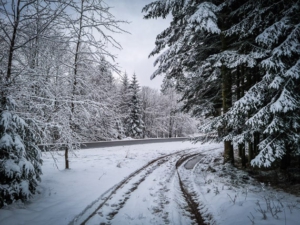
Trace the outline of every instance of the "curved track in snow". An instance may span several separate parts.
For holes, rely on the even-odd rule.
[[[70,225],[89,225],[98,224],[102,225],[109,224],[119,224],[123,222],[124,218],[128,220],[134,220],[144,221],[143,224],[199,224],[201,225],[206,224],[200,212],[200,206],[197,197],[191,188],[189,188],[191,182],[188,173],[193,171],[189,171],[183,166],[189,163],[190,169],[197,164],[197,158],[200,155],[191,149],[183,150],[156,158],[134,172],[110,189],[90,205],[79,215],[71,221]],[[130,209],[130,211],[141,210],[141,212],[149,211],[149,214],[145,215],[142,213],[136,214],[135,217],[126,214],[125,208]],[[142,200],[138,198],[142,195]],[[136,201],[140,202],[136,206]],[[176,207],[177,212],[173,212]],[[211,149],[206,151],[215,150]]]
[[[205,224],[203,219],[199,211],[199,203],[193,198],[193,194],[189,192],[186,185],[185,185],[183,180],[180,175],[180,171],[179,168],[180,168],[182,164],[186,164],[191,158],[193,158],[199,154],[191,154],[193,155],[189,155],[181,157],[176,163],[176,167],[178,179],[179,181],[180,189],[185,200],[189,209],[187,209],[191,214],[192,219],[196,221],[198,225],[202,225]]]

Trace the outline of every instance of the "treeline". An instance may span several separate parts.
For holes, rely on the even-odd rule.
[[[234,153],[240,157],[243,166],[273,167],[285,169],[290,166],[291,161],[299,160],[300,150],[300,58],[300,0],[294,0],[285,1],[279,0],[267,0],[263,1],[249,0],[217,0],[209,1],[175,0],[167,1],[159,0],[145,6],[143,10],[147,19],[160,17],[164,18],[171,13],[172,21],[169,27],[157,36],[155,49],[151,52],[151,56],[161,53],[155,62],[160,65],[151,77],[164,74],[167,86],[170,80],[175,85],[178,92],[182,93],[183,111],[190,111],[196,118],[205,118],[204,124],[198,128],[204,135],[199,140],[213,140],[224,143],[224,162],[234,163]]]
[[[0,2],[0,178],[0,207],[19,199],[24,200],[28,199],[34,194],[41,175],[42,156],[38,146],[42,144],[51,144],[53,150],[64,148],[66,168],[69,168],[68,154],[75,149],[79,149],[79,142],[116,139],[129,136],[134,138],[183,136],[191,131],[187,126],[191,119],[176,111],[176,98],[174,93],[163,95],[157,91],[144,87],[140,90],[136,80],[126,89],[111,74],[118,71],[115,64],[111,63],[116,59],[107,49],[109,45],[121,48],[112,36],[114,32],[124,32],[120,26],[124,21],[117,20],[109,11],[109,6],[101,0],[92,1],[78,0],[13,0]],[[123,97],[128,97],[128,101],[123,102]],[[141,122],[137,127],[136,121]]]

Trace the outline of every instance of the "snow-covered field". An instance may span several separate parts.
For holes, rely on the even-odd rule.
[[[51,154],[47,153],[43,154],[44,163],[42,181],[38,189],[38,193],[31,201],[24,204],[17,202],[0,210],[0,225],[16,225],[20,224],[37,225],[49,225],[80,224],[84,222],[88,224],[186,224],[195,224],[193,213],[188,209],[189,205],[183,195],[182,187],[191,195],[192,200],[199,203],[198,208],[204,220],[210,224],[228,224],[232,225],[249,224],[279,224],[294,225],[299,224],[300,198],[273,190],[267,185],[261,184],[249,178],[246,174],[226,165],[222,165],[221,160],[222,145],[214,144],[192,144],[188,142],[175,142],[171,143],[164,143],[82,150],[73,155],[70,164],[71,170],[64,170],[64,159],[61,151],[53,155],[57,163],[55,164]]]

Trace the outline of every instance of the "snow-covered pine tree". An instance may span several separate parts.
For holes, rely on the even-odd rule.
[[[221,47],[221,42],[219,36],[220,30],[218,27],[216,13],[217,7],[213,1],[208,2],[204,1],[192,1],[188,0],[180,1],[175,0],[171,1],[156,1],[144,7],[143,11],[147,13],[145,18],[150,18],[165,17],[168,13],[172,14],[173,20],[168,28],[161,33],[157,37],[155,49],[151,52],[150,56],[161,53],[159,57],[156,59],[155,64],[159,64],[158,68],[153,74],[151,78],[165,74],[164,85],[168,89],[170,81],[177,91],[183,93],[183,103],[184,101],[183,111],[192,111],[193,115],[199,117],[205,117],[218,115],[221,107],[220,77],[220,71],[212,68],[213,60],[206,60],[210,55],[219,52]],[[166,50],[164,48],[168,46]]]
[[[129,86],[129,81],[127,73],[125,72],[123,76],[121,78],[121,82],[120,93],[121,103],[120,107],[122,112],[126,113],[128,110],[128,106],[129,96],[128,92]]]
[[[239,132],[230,133],[225,139],[231,140],[238,144],[248,141],[256,148],[251,163],[254,166],[259,166],[270,167],[274,162],[282,160],[282,168],[289,166],[289,160],[291,156],[300,155],[299,144],[300,140],[299,133],[300,117],[299,119],[300,100],[299,96],[300,70],[300,17],[299,13],[300,9],[300,1],[267,1],[259,2],[249,0],[235,10],[235,14],[240,16],[240,20],[235,23],[226,31],[226,35],[231,36],[238,36],[240,41],[249,42],[253,47],[244,58],[258,60],[258,70],[250,79],[255,79],[251,86],[244,96],[236,102],[224,118],[231,127],[241,126],[245,127]],[[238,1],[231,1],[227,4],[237,4]],[[259,80],[254,78],[258,76]]]
[[[196,110],[194,115],[201,115],[201,110],[208,109],[200,103],[206,101],[210,104],[216,100],[203,97],[203,93],[217,93],[222,88],[208,89],[214,87],[206,81],[214,80],[223,86],[223,115],[216,117],[200,130],[209,133],[214,132],[218,134],[217,140],[232,141],[238,145],[248,142],[250,160],[258,154],[251,164],[261,166],[270,166],[276,159],[280,159],[285,155],[299,155],[299,137],[298,133],[299,129],[299,47],[299,1],[258,1],[251,0],[239,1],[235,0],[215,1],[155,1],[144,8],[147,13],[146,18],[164,17],[171,12],[173,19],[171,26],[158,36],[153,54],[159,53],[168,43],[169,47],[157,60],[160,64],[158,69],[153,76],[164,73],[169,80],[175,78],[177,85],[185,94],[183,99],[187,104],[189,110]],[[184,64],[190,57],[198,54],[204,58],[194,58],[188,62],[197,62],[190,64]],[[207,50],[212,50],[203,55],[201,51],[201,45]],[[186,58],[180,57],[181,49],[184,49],[183,53],[187,52]],[[173,67],[179,72],[183,72],[172,76]],[[209,39],[216,43],[205,46]],[[186,42],[192,40],[198,34],[195,42]],[[195,53],[188,51],[191,45]],[[206,36],[201,36],[197,31],[201,31]],[[189,87],[184,90],[182,86]],[[190,78],[194,78],[194,83]]]
[[[130,112],[128,117],[126,121],[126,129],[129,136],[135,138],[141,138],[143,135],[143,129],[144,123],[142,119],[142,115],[140,103],[139,89],[139,85],[135,74],[133,74],[133,76],[129,86],[129,91],[131,96],[129,104],[129,108]]]
[[[129,117],[130,109],[129,107],[131,99],[131,95],[129,89],[129,81],[127,73],[125,72],[123,76],[121,78],[121,84],[119,92],[119,107],[121,116],[122,126],[123,127],[125,128],[121,135],[129,136],[127,132],[126,125],[127,118]]]
[[[171,81],[174,85],[177,91],[183,94],[182,100],[183,104],[182,109],[185,113],[191,111],[193,116],[200,118],[210,118],[220,115],[222,106],[222,79],[221,68],[213,67],[215,60],[209,58],[211,55],[219,53],[222,48],[222,44],[220,35],[221,30],[218,26],[218,19],[217,14],[219,1],[200,1],[182,0],[165,1],[156,1],[146,6],[143,10],[147,13],[145,18],[149,18],[164,17],[168,14],[172,14],[172,20],[170,27],[157,36],[156,46],[150,55],[161,54],[155,61],[159,66],[152,76],[152,78],[158,75],[164,74],[166,83]],[[212,138],[218,141],[222,141],[216,133],[210,133]],[[164,48],[168,46],[166,50]]]
[[[10,97],[6,97],[4,105],[2,101],[0,108],[0,178],[0,208],[4,205],[9,204],[17,200],[27,200],[35,193],[37,185],[40,180],[42,159],[40,150],[37,145],[40,141],[39,133],[34,120],[27,119],[26,121],[19,117],[15,111],[17,107],[14,100]]]
[[[248,0],[249,1],[227,1],[219,7],[220,12],[227,12],[227,21],[232,21],[223,33],[228,39],[240,45],[231,44],[234,48],[212,56],[217,62],[215,66],[225,65],[236,77],[240,73],[243,85],[243,94],[237,94],[237,86],[232,90],[236,92],[236,101],[227,113],[215,119],[201,129],[207,132],[220,129],[225,123],[229,132],[221,135],[224,140],[231,141],[239,147],[247,142],[249,160],[252,165],[269,167],[274,162],[282,160],[282,167],[287,167],[291,155],[299,155],[299,137],[298,133],[299,121],[298,113],[299,109],[299,24],[299,1],[266,1],[260,2]]]

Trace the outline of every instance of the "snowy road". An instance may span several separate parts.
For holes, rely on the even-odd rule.
[[[81,143],[81,147],[82,149],[99,148],[108,147],[123,146],[134,145],[143,144],[147,144],[175,142],[179,142],[188,141],[188,138],[184,138],[181,137],[177,138],[163,138],[143,139],[139,139],[127,140],[111,141],[93,142],[85,143]]]
[[[181,165],[198,155],[193,149],[189,149],[173,153],[159,157],[151,161],[141,168],[137,170],[121,182],[116,184],[114,188],[101,198],[100,202],[92,207],[88,207],[80,216],[75,218],[70,224],[123,224],[125,217],[134,224],[204,224],[198,209],[199,205],[193,198],[193,195],[189,193],[186,186],[181,178],[179,169],[183,169]],[[131,212],[130,216],[125,212]],[[174,217],[176,214],[176,220]]]
[[[78,225],[83,224],[90,225],[109,224],[113,225],[126,224],[139,225],[164,224],[177,225],[202,224],[221,225],[259,224],[266,225],[275,224],[294,225],[298,224],[300,209],[300,198],[277,191],[248,177],[246,173],[228,165],[222,165],[222,144],[200,144],[194,145],[188,142],[175,142],[171,143],[164,143],[124,146],[96,149],[88,149],[76,152],[71,158],[70,162],[71,170],[64,170],[64,160],[63,151],[52,155],[48,153],[43,153],[43,173],[42,180],[37,193],[31,201],[24,203],[18,202],[0,209],[0,225]]]

